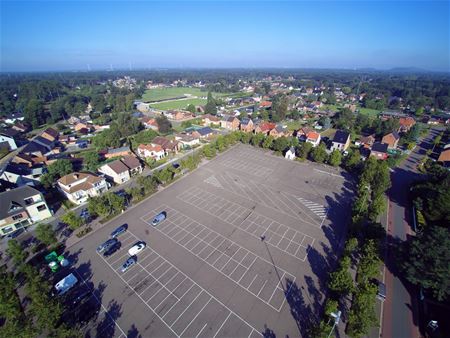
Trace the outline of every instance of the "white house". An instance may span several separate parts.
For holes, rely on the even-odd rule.
[[[190,148],[195,147],[195,146],[200,144],[200,140],[198,137],[194,137],[193,135],[182,134],[178,134],[176,135],[175,136],[175,140],[179,142],[181,144],[182,148]]]
[[[123,183],[129,180],[133,176],[142,172],[143,169],[142,166],[137,158],[133,156],[127,156],[122,159],[114,161],[106,164],[102,166],[98,169],[99,172],[105,174],[105,176],[113,181],[117,184]]]
[[[294,147],[290,147],[286,152],[285,154],[285,158],[290,160],[294,160],[296,156],[295,154],[295,150]]]
[[[312,144],[314,148],[320,144],[321,136],[319,133],[313,131],[309,131],[306,136],[306,142],[308,142]]]
[[[62,192],[70,201],[76,204],[81,204],[86,202],[89,197],[97,196],[104,192],[108,191],[108,186],[106,180],[102,177],[97,176],[89,173],[83,173],[76,172],[69,174],[62,177],[57,181],[57,186],[58,190]]]
[[[18,188],[0,193],[0,235],[4,236],[22,228],[24,228],[34,223],[39,222],[52,216],[52,214],[42,194],[37,190],[28,186],[23,186]]]
[[[5,142],[7,142],[9,145],[9,149],[10,151],[18,149],[15,141],[14,138],[3,133],[0,133],[0,143]]]
[[[160,160],[165,157],[166,153],[160,145],[150,144],[140,144],[137,149],[137,152],[140,158],[152,158],[156,160]]]

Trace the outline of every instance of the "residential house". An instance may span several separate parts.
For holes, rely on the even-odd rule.
[[[378,159],[384,160],[387,159],[388,155],[387,152],[388,148],[388,144],[385,143],[375,142],[372,147],[370,152],[370,156],[373,156],[377,158]]]
[[[181,134],[177,134],[175,135],[175,139],[179,142],[182,148],[190,148],[195,147],[195,146],[200,144],[200,139],[197,137],[192,136],[194,135],[183,134],[185,133]]]
[[[52,128],[47,128],[42,132],[40,136],[50,141],[51,142],[55,142],[58,140],[59,136],[59,132]]]
[[[261,102],[260,102],[259,106],[261,107],[259,108],[263,108],[267,109],[272,107],[272,102],[268,101],[263,101]]]
[[[193,117],[191,113],[186,111],[172,110],[164,113],[165,116],[169,119],[176,120],[180,120],[187,119]]]
[[[277,126],[269,131],[268,135],[273,137],[276,138],[283,137],[287,137],[291,135],[291,134],[287,128],[287,127],[279,125],[277,125]]]
[[[157,123],[156,119],[145,116],[141,119],[141,123],[142,123],[145,129],[151,129],[157,131],[159,130],[159,127]]]
[[[438,162],[442,163],[443,166],[447,168],[449,168],[450,166],[450,148],[443,150],[440,154],[438,158]]]
[[[212,138],[210,137],[214,136],[214,131],[209,127],[205,127],[194,130],[191,134],[192,136],[198,138],[203,139]]]
[[[133,154],[128,146],[124,146],[124,147],[108,149],[106,153],[103,155],[105,159],[107,159],[117,157],[121,157],[131,155]]]
[[[52,149],[51,147],[45,146],[40,143],[36,142],[33,140],[24,147],[21,151],[21,153],[27,155],[41,157],[46,156],[46,155],[51,153]]]
[[[409,117],[401,117],[399,120],[400,127],[399,127],[398,131],[401,132],[408,132],[416,122],[415,122],[414,118],[407,116]]]
[[[57,181],[57,187],[60,192],[64,195],[72,202],[79,205],[87,202],[88,198],[91,197],[97,196],[104,192],[108,191],[108,186],[106,180],[102,177],[97,176],[93,174],[87,173],[74,172],[74,173],[69,174],[62,177]]]
[[[206,114],[201,117],[202,119],[202,123],[206,126],[211,126],[211,124],[215,124],[216,125],[220,124],[220,119],[216,116],[210,114]]]
[[[123,158],[106,164],[100,167],[98,171],[103,174],[117,184],[123,183],[129,180],[131,177],[141,173],[143,171],[143,167],[137,158],[133,156],[127,156]]]
[[[362,137],[359,141],[359,145],[367,149],[370,149],[373,145],[375,142],[375,137],[372,135],[367,135],[369,136]],[[355,143],[356,145],[356,142]]]
[[[166,154],[170,152],[173,153],[178,153],[178,152],[181,148],[181,146],[178,141],[174,140],[171,140],[165,137],[161,136],[156,136],[152,141],[153,144],[157,144],[161,146],[166,153]]]
[[[250,118],[246,117],[244,118],[242,118],[240,122],[240,127],[239,127],[241,131],[249,132],[253,132],[254,128],[254,124],[252,120]]]
[[[388,145],[388,149],[395,149],[397,148],[400,137],[398,133],[394,131],[394,132],[388,134],[384,136],[383,137],[381,141],[381,142],[386,144]]]
[[[46,171],[45,167],[30,167],[24,164],[9,163],[4,169],[0,170],[0,178],[15,184],[19,186],[26,185],[38,185],[40,182],[40,178]]]
[[[138,156],[144,159],[151,158],[155,160],[160,160],[166,156],[165,152],[160,145],[150,144],[140,144],[137,149]]]
[[[87,134],[91,132],[91,128],[92,129],[90,124],[82,122],[78,122],[74,127],[75,132],[77,132],[81,134]]]
[[[17,145],[15,141],[14,137],[9,136],[6,134],[2,132],[0,132],[0,143],[5,142],[8,144],[8,150],[11,151],[12,151],[17,149]]]
[[[11,127],[12,129],[17,131],[21,133],[25,133],[29,131],[31,129],[31,125],[30,124],[26,122],[22,122],[16,121],[12,127]]]
[[[306,136],[305,141],[310,143],[315,147],[319,145],[321,140],[321,134],[314,131],[309,131]]]
[[[346,151],[346,150],[350,145],[350,135],[347,131],[337,130],[332,141],[331,151],[335,150],[336,149],[340,151]]]
[[[257,133],[262,133],[266,135],[268,135],[270,131],[276,127],[276,125],[275,123],[267,122],[263,122],[261,123],[255,127],[254,132]]]
[[[52,214],[42,194],[37,190],[28,186],[24,186],[0,193],[0,235],[4,236],[26,227],[34,223],[42,221],[52,216]]]
[[[224,115],[220,121],[220,126],[223,128],[234,131],[237,130],[238,130],[240,122],[239,121],[235,116],[225,115]]]
[[[68,120],[68,123],[72,125],[75,125],[79,123],[80,121],[81,123],[81,119],[75,116],[71,116]]]
[[[296,156],[295,153],[295,149],[294,147],[290,147],[286,152],[285,154],[285,158],[290,160],[294,160]]]

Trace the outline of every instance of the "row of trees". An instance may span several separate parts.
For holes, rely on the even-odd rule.
[[[27,262],[28,252],[14,239],[8,242],[7,254],[11,257],[17,268],[18,275],[7,271],[5,266],[0,268],[0,279],[3,281],[0,284],[0,315],[5,321],[0,328],[0,336],[5,337],[32,337],[43,335],[50,337],[79,337],[79,332],[68,328],[65,324],[61,322],[61,316],[64,310],[62,305],[54,298],[50,296],[50,292],[51,286],[47,280],[43,278],[37,269]],[[18,285],[24,285],[25,296],[28,301],[26,302],[22,301],[17,291]]]

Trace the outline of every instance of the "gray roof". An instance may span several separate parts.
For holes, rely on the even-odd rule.
[[[347,141],[350,135],[348,132],[340,130],[337,130],[334,136],[333,141],[334,142],[342,144],[345,144]]]
[[[24,200],[30,197],[41,193],[39,191],[29,186],[22,186],[15,189],[7,191],[0,193],[0,219],[2,220],[7,217],[13,214],[17,213],[17,211],[24,208],[25,204]],[[10,208],[14,204],[19,208],[10,213]]]
[[[123,152],[130,151],[129,147],[127,146],[125,146],[123,147],[111,149],[108,149],[108,154],[119,153]]]
[[[203,127],[205,128],[201,128],[197,130],[198,133],[203,136],[214,132],[213,131],[210,127]]]

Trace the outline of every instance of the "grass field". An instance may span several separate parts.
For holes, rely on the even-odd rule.
[[[321,135],[321,137],[330,137],[334,136],[334,135],[336,131],[336,129],[332,128],[330,128],[320,133]]]
[[[368,115],[370,117],[377,117],[379,115],[380,111],[378,110],[366,108],[358,107],[359,111],[361,114]]]
[[[206,99],[184,99],[180,100],[176,100],[158,103],[153,103],[150,105],[152,108],[164,110],[179,109],[185,109],[189,104],[198,105],[202,105],[206,104]]]
[[[142,98],[145,101],[150,101],[163,100],[182,96],[186,94],[190,94],[190,95],[202,97],[207,96],[207,92],[202,91],[198,88],[184,87],[171,87],[169,88],[163,88],[147,89]]]

